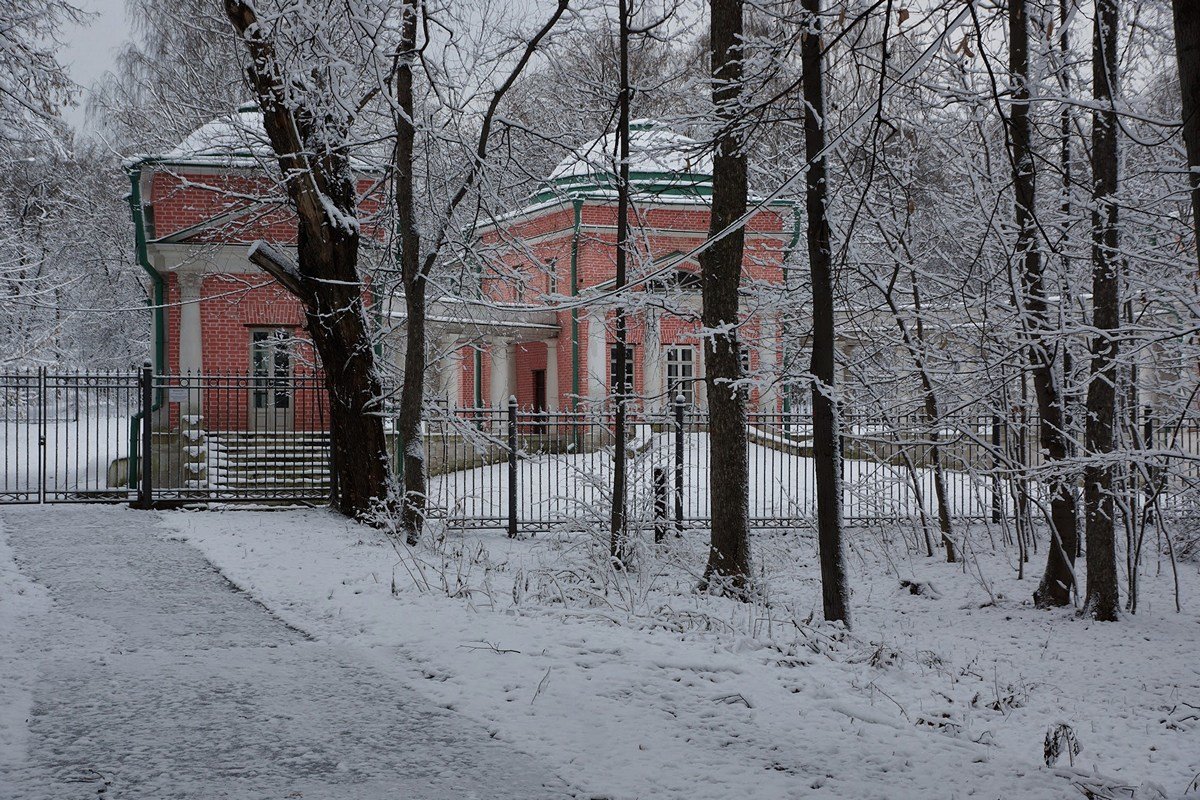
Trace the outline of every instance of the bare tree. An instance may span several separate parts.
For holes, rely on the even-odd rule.
[[[1193,241],[1200,259],[1200,6],[1193,0],[1172,0],[1176,52],[1182,103],[1183,133],[1189,171],[1189,183],[1191,191],[1192,218],[1195,237]]]
[[[286,10],[272,21],[261,17],[255,5],[239,0],[224,0],[226,14],[251,55],[247,75],[263,113],[264,127],[278,160],[284,183],[298,218],[297,264],[259,242],[250,258],[303,303],[308,329],[321,360],[329,398],[332,452],[333,507],[347,515],[362,518],[389,495],[389,461],[380,406],[382,389],[376,369],[373,343],[364,310],[364,285],[358,270],[361,229],[357,216],[358,196],[349,153],[352,114],[339,94],[336,53],[322,51],[334,32],[320,29],[321,20],[288,18]],[[272,29],[280,25],[312,26],[291,40],[292,52],[282,52]],[[316,42],[314,54],[300,53],[297,39]]]
[[[808,169],[806,176],[807,241],[813,300],[813,333],[811,361],[813,420],[813,449],[817,496],[817,516],[824,614],[827,620],[851,624],[843,535],[841,470],[840,423],[836,392],[834,289],[830,227],[828,220],[828,178],[825,151],[825,114],[820,0],[803,0],[803,7],[809,16],[809,29],[801,46],[805,108],[805,138]]]
[[[419,542],[424,523],[427,477],[421,428],[424,411],[427,340],[427,294],[429,280],[448,241],[455,214],[477,185],[488,158],[491,138],[498,123],[501,104],[540,47],[568,9],[569,0],[559,0],[550,16],[528,39],[516,44],[516,59],[494,90],[478,120],[478,136],[468,151],[469,161],[429,230],[424,248],[414,189],[414,177],[417,166],[413,150],[418,133],[414,88],[420,56],[418,33],[426,8],[420,0],[404,0],[395,60],[395,96],[394,121],[396,144],[393,160],[401,279],[405,304],[405,366],[396,429],[403,447],[403,495],[400,527],[410,545]]]
[[[748,494],[747,413],[739,346],[739,294],[745,238],[744,228],[739,222],[747,210],[748,187],[745,121],[742,108],[744,72],[743,58],[744,0],[710,0],[710,68],[717,129],[713,165],[713,189],[709,236],[716,239],[700,258],[702,282],[702,319],[705,332],[706,381],[709,409],[711,539],[703,583],[710,589],[748,598],[751,588]]]
[[[1025,0],[1010,0],[1008,7],[1009,39],[1009,63],[1012,103],[1008,121],[1014,202],[1013,213],[1017,236],[1013,259],[1020,277],[1019,288],[1014,286],[1014,299],[1025,335],[1039,417],[1038,437],[1050,469],[1051,540],[1044,575],[1034,595],[1036,604],[1043,606],[1069,605],[1074,584],[1073,567],[1077,543],[1075,502],[1065,464],[1068,453],[1068,436],[1065,425],[1064,401],[1057,377],[1047,306],[1044,270],[1039,246],[1036,201],[1036,173],[1030,116],[1029,18]]]
[[[1118,92],[1118,42],[1119,0],[1097,0],[1093,37],[1093,89],[1092,170],[1093,174],[1092,245],[1093,332],[1085,440],[1088,459],[1083,471],[1086,530],[1087,591],[1083,612],[1099,620],[1116,620],[1119,610],[1115,528],[1115,466],[1114,437],[1119,346],[1121,261],[1118,207],[1119,169],[1118,122],[1115,103]]]
[[[628,397],[632,390],[625,366],[628,358],[626,310],[620,297],[615,310],[615,382],[613,483],[610,528],[610,557],[617,568],[627,568],[632,554],[628,542],[627,502],[628,479],[626,430]],[[618,293],[626,286],[630,226],[629,222],[630,200],[629,171],[630,97],[631,93],[629,45],[631,36],[629,0],[618,0],[618,118],[616,135],[617,153],[617,219],[614,287]]]

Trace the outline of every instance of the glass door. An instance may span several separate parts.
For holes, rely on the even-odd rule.
[[[291,379],[292,371],[292,361],[289,345],[290,334],[286,328],[251,329],[251,352],[250,365],[252,382],[251,393],[250,423],[255,430],[291,430],[293,408]]]

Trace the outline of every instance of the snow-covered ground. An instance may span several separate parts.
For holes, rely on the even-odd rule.
[[[615,575],[603,567],[602,547],[584,534],[510,541],[498,533],[436,534],[415,550],[395,546],[381,534],[320,511],[164,513],[163,532],[181,535],[257,600],[319,641],[370,649],[393,673],[433,701],[483,723],[490,735],[549,764],[580,798],[887,798],[1185,798],[1200,792],[1200,575],[1195,564],[1181,565],[1184,613],[1174,612],[1171,571],[1152,558],[1143,577],[1141,611],[1113,625],[1080,621],[1068,610],[1044,613],[1028,605],[1040,562],[1019,582],[996,531],[976,530],[967,567],[905,556],[894,532],[855,530],[852,539],[855,627],[851,634],[821,623],[815,546],[808,534],[762,533],[753,542],[768,603],[744,606],[694,592],[705,549],[699,534],[643,550],[638,570]],[[1079,743],[1079,755],[1063,754],[1052,768],[1043,763],[1046,733],[1067,725]],[[914,596],[899,580],[914,579],[934,589]]]
[[[517,463],[517,483],[522,519],[539,520],[556,527],[579,529],[581,520],[604,525],[604,500],[611,486],[611,450],[580,453],[528,455]],[[921,506],[931,518],[937,517],[933,470],[919,466],[911,473],[902,466],[860,458],[844,460],[844,511],[846,518],[858,521],[917,517]],[[815,512],[815,468],[813,459],[799,454],[794,442],[778,438],[780,447],[751,444],[748,449],[751,516],[761,519],[810,518]],[[431,482],[432,507],[452,519],[503,519],[507,512],[509,464],[502,462],[436,476]],[[689,433],[683,438],[684,519],[707,519],[710,515],[708,476],[709,443],[707,433]],[[639,508],[652,509],[652,477],[655,468],[665,469],[669,485],[673,481],[674,437],[669,433],[647,433],[630,469],[630,491],[641,499]],[[992,511],[992,481],[989,475],[946,470],[945,479],[951,513],[960,517],[986,518]],[[1009,509],[1013,505],[1006,491],[1001,503]],[[921,492],[914,491],[914,475]],[[758,431],[759,440],[768,436]]]

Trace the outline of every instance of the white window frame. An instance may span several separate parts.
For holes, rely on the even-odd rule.
[[[634,344],[626,343],[626,376],[627,380],[626,387],[627,398],[635,394],[635,348]],[[615,368],[616,364],[616,343],[609,343],[609,396],[616,396],[617,385]]]
[[[666,387],[669,394],[669,401],[673,404],[677,396],[682,395],[687,406],[692,407],[696,406],[696,382],[699,378],[697,366],[698,361],[696,347],[689,345],[669,345],[666,350]],[[682,357],[686,352],[687,358]]]

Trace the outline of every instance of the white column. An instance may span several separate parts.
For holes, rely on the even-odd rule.
[[[668,406],[669,402],[663,394],[665,390],[665,361],[661,341],[660,316],[651,308],[645,312],[643,335],[643,392],[650,399],[647,405],[652,408]]]
[[[448,406],[452,410],[462,405],[462,347],[455,337],[447,337],[442,340],[441,345],[445,361],[443,387]]]
[[[559,336],[546,340],[546,393],[547,409],[556,412],[559,408],[559,347],[562,340]]]
[[[607,378],[609,354],[607,350],[606,313],[602,310],[591,312],[588,319],[587,342],[587,396],[590,401],[601,403],[607,398],[608,392]]]
[[[180,295],[179,370],[181,374],[203,372],[203,349],[200,301],[202,294],[203,273],[177,273]],[[166,365],[161,365],[164,372]]]
[[[179,371],[181,376],[202,374],[203,370],[203,338],[200,300],[202,296],[203,273],[176,273],[180,292]],[[193,427],[199,427],[202,415],[202,393],[193,381],[186,392],[186,398],[180,401],[180,411],[185,423]],[[161,365],[160,371],[166,372],[166,365]]]
[[[490,393],[490,402],[493,407],[506,407],[509,399],[513,392],[511,379],[512,375],[512,360],[511,347],[505,339],[497,337],[492,339],[489,343],[489,349],[491,368]]]
[[[779,361],[778,350],[780,343],[777,333],[777,328],[773,321],[769,322],[764,320],[760,325],[760,332],[758,346],[760,373],[760,411],[764,413],[772,413],[776,411],[777,405],[777,383],[779,376],[779,371],[777,367]]]

